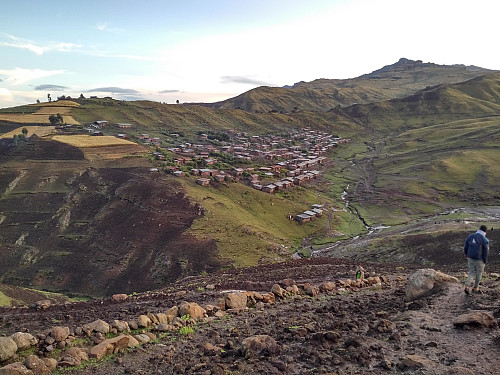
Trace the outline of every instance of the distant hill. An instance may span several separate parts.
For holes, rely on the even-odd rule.
[[[461,82],[490,73],[495,71],[472,66],[458,65],[441,65],[410,60],[403,58],[396,63],[353,79],[319,79],[309,82],[299,82],[290,87],[259,87],[227,100],[205,105],[213,108],[230,109],[238,108],[251,112],[264,112],[276,111],[280,112],[313,111],[325,111],[338,106],[344,107],[349,105],[371,103],[410,95],[429,86]]]

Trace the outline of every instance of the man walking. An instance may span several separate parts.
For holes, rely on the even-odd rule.
[[[470,287],[474,279],[472,293],[481,293],[479,289],[479,285],[484,268],[487,261],[489,248],[489,241],[486,237],[486,233],[487,229],[485,225],[481,225],[478,231],[469,235],[466,240],[464,246],[464,251],[465,255],[468,260],[468,277],[465,286],[465,293],[470,295]]]

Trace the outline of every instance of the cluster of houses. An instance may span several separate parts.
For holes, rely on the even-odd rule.
[[[190,174],[199,178],[195,181],[202,186],[208,186],[213,181],[231,181],[244,182],[256,189],[271,194],[278,192],[285,191],[294,186],[299,186],[308,181],[319,178],[321,166],[327,161],[325,154],[332,148],[341,143],[350,141],[323,132],[306,129],[300,131],[293,131],[287,136],[270,135],[266,136],[249,136],[245,133],[230,132],[232,142],[222,142],[221,146],[206,144],[183,143],[168,149],[174,155],[173,164],[165,167],[169,173],[179,177],[185,176],[182,166],[191,161],[203,159],[206,168],[190,170]],[[232,156],[236,164],[241,164],[242,160],[265,166],[244,168],[235,167],[230,170],[221,170],[209,168],[218,161],[214,155],[218,153],[224,153]],[[162,153],[154,152],[154,157],[160,161],[164,161],[165,157]],[[201,134],[200,138],[204,139],[205,134]]]
[[[306,223],[311,221],[323,215],[323,205],[319,204],[315,204],[313,205],[312,205],[311,209],[295,215],[294,219],[300,223]]]

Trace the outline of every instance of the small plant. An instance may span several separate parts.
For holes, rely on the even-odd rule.
[[[186,321],[190,319],[190,317],[191,319],[190,314],[187,314],[183,315],[179,318]]]
[[[204,290],[204,288],[200,286],[200,287],[197,288],[198,293],[199,292],[203,292]]]
[[[179,329],[179,334],[182,335],[188,335],[194,333],[195,331],[194,327],[190,326],[184,326]]]

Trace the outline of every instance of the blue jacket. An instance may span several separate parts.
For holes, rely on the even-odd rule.
[[[469,235],[466,240],[464,246],[464,252],[466,257],[473,259],[481,259],[485,263],[487,262],[489,247],[489,240],[485,237],[485,233],[479,229],[477,232]]]

